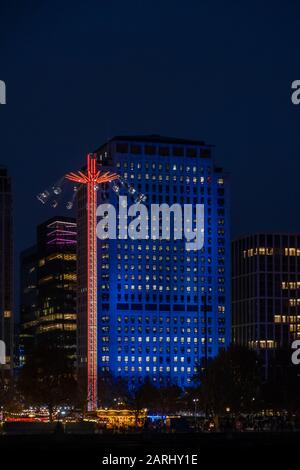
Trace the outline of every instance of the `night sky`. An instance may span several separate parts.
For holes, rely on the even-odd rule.
[[[300,189],[300,108],[291,103],[291,82],[300,78],[299,40],[300,36],[300,4],[297,0],[243,1],[184,0],[132,1],[0,1],[0,79],[5,80],[7,88],[7,104],[0,106],[0,163],[8,166],[14,182],[16,254],[34,242],[36,224],[52,214],[37,202],[35,195],[65,173],[82,165],[86,152],[95,149],[108,138],[116,134],[156,133],[169,136],[202,139],[216,146],[216,162],[232,174],[232,235],[255,231],[300,231],[300,219],[298,212]]]

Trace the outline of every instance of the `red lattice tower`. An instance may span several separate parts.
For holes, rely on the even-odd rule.
[[[71,172],[65,176],[70,181],[86,185],[87,189],[87,332],[88,336],[87,341],[87,411],[93,411],[97,409],[97,245],[96,222],[97,200],[97,193],[98,185],[111,182],[112,181],[118,179],[118,175],[109,171],[103,172],[97,169],[97,158],[95,154],[87,154],[87,171]]]

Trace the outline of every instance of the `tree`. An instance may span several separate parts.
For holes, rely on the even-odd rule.
[[[19,381],[19,387],[26,402],[31,405],[40,406],[47,406],[49,413],[50,420],[53,421],[53,413],[56,406],[73,404],[76,398],[76,381],[73,374],[73,366],[65,351],[61,349],[39,346],[34,351],[28,361],[22,369]]]
[[[139,388],[135,388],[131,391],[129,400],[129,404],[134,408],[135,413],[136,425],[141,411],[146,408],[149,409],[156,409],[158,401],[158,390],[155,386],[151,384],[150,379],[146,377],[143,384]]]
[[[291,412],[299,412],[300,408],[300,375],[299,366],[294,365],[291,360],[291,351],[287,349],[282,349],[275,352],[274,357],[270,360],[269,369],[269,376],[268,380],[263,387],[263,392],[265,407],[280,410],[285,410]]]
[[[169,385],[171,386],[163,387],[158,389],[158,407],[162,415],[178,411],[180,407],[181,403],[180,401],[182,396],[182,390],[179,386],[175,385]]]
[[[15,381],[11,374],[6,370],[0,368],[0,410],[4,411],[11,411],[9,410],[16,411],[20,406],[20,402],[17,391]]]
[[[98,376],[98,387],[99,405],[103,407],[110,407],[123,406],[119,403],[125,404],[128,400],[128,390],[127,385],[125,381],[119,377],[115,377],[109,372],[104,372]]]
[[[200,403],[205,409],[210,410],[214,415],[223,414],[228,408],[232,412],[236,413],[243,412],[250,412],[256,409],[259,400],[260,382],[260,376],[257,356],[255,352],[241,346],[231,345],[227,350],[222,352],[208,364],[207,370],[200,376],[201,382],[199,393]]]

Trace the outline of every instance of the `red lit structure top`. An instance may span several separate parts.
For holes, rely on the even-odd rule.
[[[116,173],[112,173],[108,171],[106,172],[102,172],[99,170],[97,170],[97,163],[96,156],[92,154],[88,154],[87,159],[87,172],[79,171],[77,173],[71,172],[66,175],[66,178],[71,181],[83,184],[93,183],[100,184],[113,181],[119,177]]]

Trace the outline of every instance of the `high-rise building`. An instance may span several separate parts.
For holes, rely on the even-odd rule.
[[[14,325],[13,302],[13,236],[12,193],[12,186],[11,179],[6,168],[2,166],[0,168],[0,271],[1,269],[0,278],[0,340],[4,341],[6,346],[6,365],[1,367],[13,371],[14,345]]]
[[[300,235],[275,233],[258,233],[239,238],[233,241],[232,246],[232,315],[233,337],[234,342],[248,347],[256,351],[262,359],[264,380],[269,377],[270,367],[276,360],[278,353],[283,350],[291,350],[291,344],[293,340],[300,337]]]
[[[178,204],[183,208],[183,204],[204,204],[204,247],[200,250],[186,250],[186,239],[151,239],[116,239],[98,240],[98,372],[107,372],[127,380],[129,384],[139,384],[148,376],[156,385],[175,383],[181,386],[190,384],[193,376],[207,361],[228,345],[230,338],[230,262],[229,199],[228,177],[221,168],[215,167],[213,159],[213,147],[203,142],[154,136],[134,136],[130,137],[115,137],[97,150],[98,162],[103,168],[119,174],[140,193],[144,193],[147,197],[145,204],[150,211],[150,204]],[[86,303],[87,281],[86,200],[85,187],[79,191],[78,204],[78,322],[79,354],[78,363],[82,378],[86,376],[87,354],[87,312]],[[118,209],[118,196],[113,183],[100,186],[98,190],[98,203],[110,203]],[[118,229],[123,223],[122,219],[117,219]],[[128,199],[128,205],[134,202]]]
[[[46,344],[51,347],[57,348],[63,348],[67,351],[70,358],[76,360],[76,321],[77,257],[76,251],[77,239],[77,225],[75,219],[68,217],[53,217],[37,227],[37,246],[23,252],[21,259],[21,325],[20,344],[24,349],[24,360],[35,344]]]

